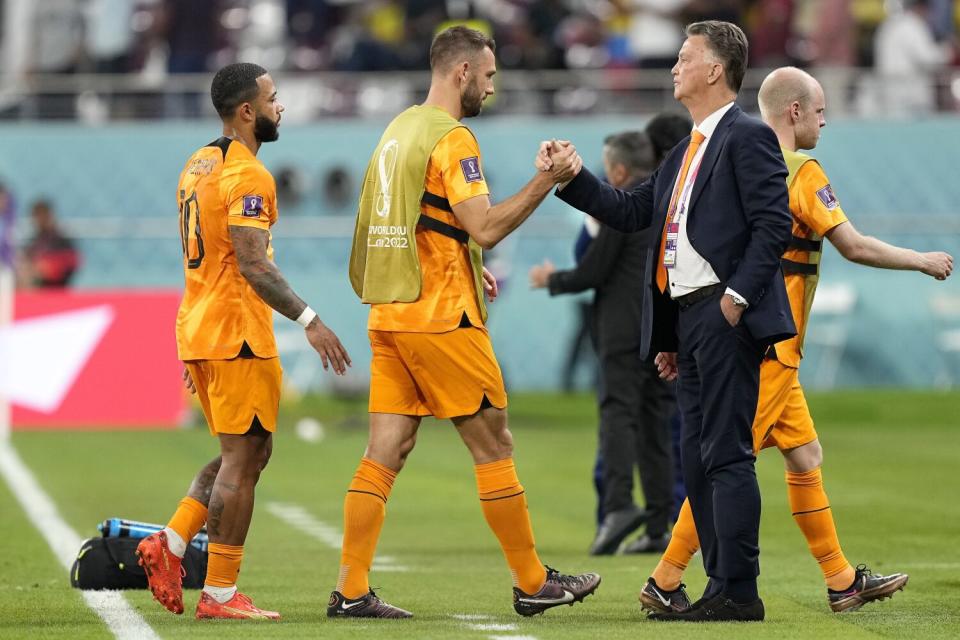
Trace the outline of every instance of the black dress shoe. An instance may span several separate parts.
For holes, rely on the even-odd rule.
[[[670,534],[668,533],[659,536],[651,536],[644,534],[624,547],[623,552],[625,554],[660,553],[666,550],[670,540]]]
[[[589,549],[590,555],[609,555],[615,553],[622,541],[631,533],[644,523],[646,519],[646,511],[635,505],[630,507],[610,512],[605,517]]]
[[[695,622],[712,622],[735,621],[745,622],[752,621],[763,621],[765,613],[762,600],[758,599],[748,604],[738,604],[729,599],[725,594],[721,593],[708,600],[699,601],[686,611],[675,613],[659,613],[651,614],[647,619],[660,621]]]

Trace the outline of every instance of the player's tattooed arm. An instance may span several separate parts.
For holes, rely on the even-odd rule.
[[[259,296],[271,307],[291,320],[297,321],[307,307],[306,303],[295,294],[276,266],[267,256],[269,233],[263,229],[231,225],[229,229],[240,272]],[[305,329],[307,339],[320,356],[325,371],[332,364],[335,374],[342,375],[351,364],[350,357],[337,336],[315,314]]]
[[[296,320],[308,305],[296,295],[274,263],[267,256],[269,233],[263,229],[231,225],[229,229],[240,272],[259,296],[271,307],[289,319]]]

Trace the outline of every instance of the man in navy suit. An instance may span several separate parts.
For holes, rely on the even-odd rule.
[[[747,66],[747,39],[740,28],[728,22],[707,21],[690,24],[673,70],[674,96],[686,107],[695,124],[690,137],[679,144],[650,178],[629,192],[602,183],[567,153],[555,163],[549,157],[565,143],[543,143],[537,162],[539,169],[552,171],[557,182],[570,181],[558,191],[559,198],[621,232],[631,232],[650,227],[656,230],[648,250],[644,280],[641,353],[653,355],[663,378],[678,378],[678,401],[683,419],[682,457],[685,480],[710,582],[702,598],[685,612],[652,614],[653,619],[686,621],[763,620],[764,608],[757,591],[760,496],[755,473],[751,428],[758,401],[759,368],[767,347],[796,334],[779,262],[791,236],[785,166],[775,134],[765,123],[744,113],[734,102]]]

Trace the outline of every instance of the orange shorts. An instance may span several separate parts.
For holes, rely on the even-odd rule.
[[[757,453],[761,449],[775,446],[781,450],[791,449],[811,442],[818,438],[798,377],[798,369],[786,366],[775,360],[764,360],[761,366],[758,409],[753,425],[754,449]]]
[[[369,412],[444,418],[472,415],[480,409],[485,396],[494,407],[503,408],[508,404],[501,372],[486,329],[470,326],[443,333],[427,333],[368,331],[372,352]]]
[[[238,358],[228,360],[200,360],[184,362],[196,386],[198,396],[211,434],[243,434],[249,431],[255,416],[266,431],[274,432],[276,428],[282,377],[282,369],[278,357],[268,358]]]

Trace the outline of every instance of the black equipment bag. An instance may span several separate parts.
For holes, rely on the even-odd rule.
[[[135,552],[140,539],[121,537],[95,537],[84,541],[70,572],[71,587],[88,590],[115,589],[148,589],[145,571],[139,564]],[[207,553],[199,550],[188,544],[182,564],[186,574],[181,581],[184,589],[199,589],[203,587],[207,566]]]

